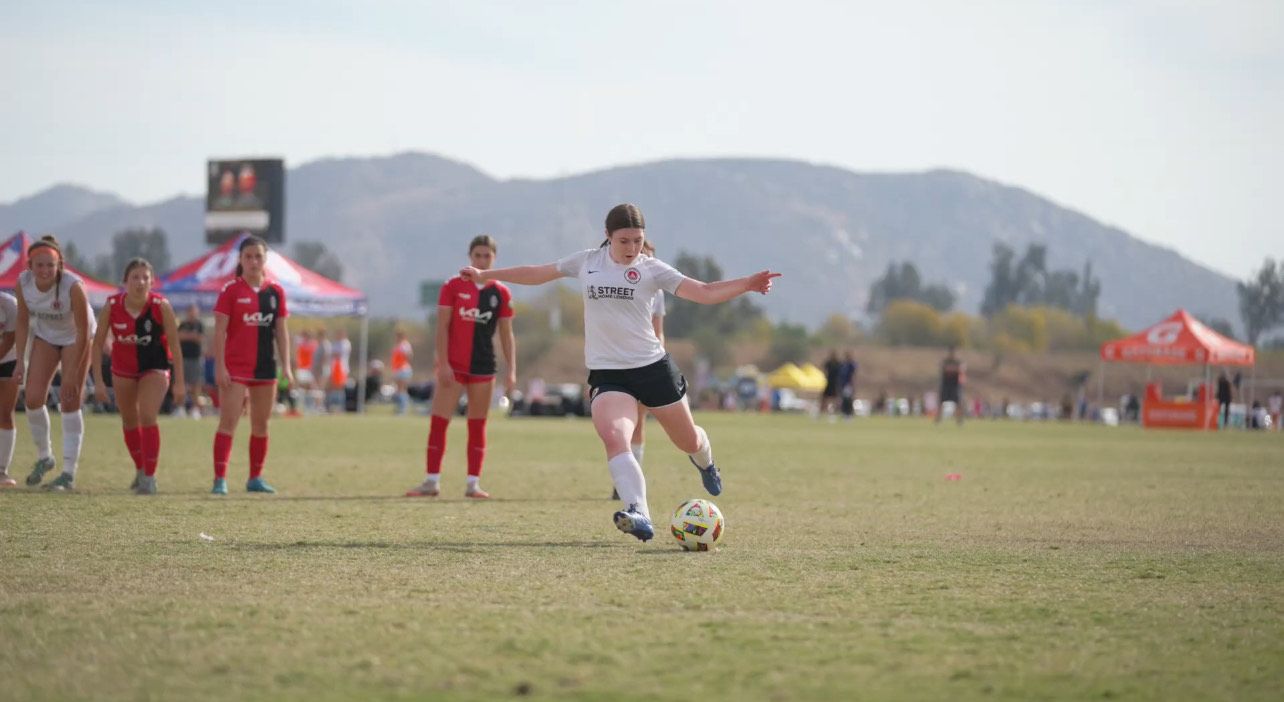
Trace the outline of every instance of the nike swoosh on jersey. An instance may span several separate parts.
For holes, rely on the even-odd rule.
[[[599,271],[589,270],[588,269],[587,274],[594,274],[598,272]]]

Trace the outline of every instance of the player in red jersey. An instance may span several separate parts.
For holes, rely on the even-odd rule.
[[[272,493],[276,491],[260,477],[268,448],[268,424],[277,392],[277,363],[279,358],[286,390],[294,383],[289,359],[291,345],[285,319],[288,315],[284,291],[279,284],[266,279],[267,244],[262,238],[247,236],[241,241],[235,279],[225,286],[216,301],[214,344],[216,382],[220,396],[219,426],[214,441],[213,453],[215,478],[212,494],[227,495],[226,472],[235,430],[248,398],[251,432],[249,447],[250,477],[245,487],[249,492]]]
[[[468,466],[466,497],[485,499],[490,495],[480,488],[479,482],[485,451],[485,425],[494,387],[497,368],[493,339],[497,329],[507,366],[505,386],[510,395],[516,383],[516,346],[512,326],[511,294],[506,286],[493,282],[480,286],[456,276],[443,287],[439,297],[436,336],[436,389],[433,395],[431,423],[427,449],[427,476],[423,483],[407,492],[406,496],[438,496],[439,479],[446,442],[446,431],[461,394],[467,392]],[[472,267],[481,270],[491,269],[497,254],[497,244],[491,236],[481,235],[469,242],[469,257]]]
[[[109,400],[103,372],[103,351],[109,331],[112,335],[111,358],[112,385],[121,417],[125,442],[136,469],[132,490],[140,494],[155,494],[160,441],[157,419],[166,393],[170,387],[170,367],[174,369],[173,393],[176,406],[183,406],[186,388],[183,365],[171,363],[175,357],[181,358],[176,319],[170,303],[162,296],[151,291],[155,276],[153,266],[145,259],[135,258],[126,265],[123,278],[125,292],[111,296],[100,313],[91,353],[95,384],[95,397],[102,404]]]

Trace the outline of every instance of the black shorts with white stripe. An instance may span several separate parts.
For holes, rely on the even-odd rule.
[[[616,369],[590,370],[588,378],[590,389],[590,402],[603,392],[622,392],[635,398],[645,407],[653,408],[666,406],[682,400],[687,390],[687,381],[667,352],[662,359],[646,366],[630,369]]]

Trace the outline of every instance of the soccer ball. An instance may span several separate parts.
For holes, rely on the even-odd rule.
[[[718,544],[725,531],[725,521],[723,513],[710,501],[703,499],[691,499],[681,504],[675,511],[671,520],[671,531],[681,546],[687,551],[708,551]]]

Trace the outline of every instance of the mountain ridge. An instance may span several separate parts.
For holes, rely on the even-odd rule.
[[[774,318],[815,325],[833,312],[861,318],[868,289],[890,261],[912,260],[927,280],[944,283],[960,294],[957,308],[975,315],[986,281],[993,242],[1002,241],[1021,251],[1029,243],[1046,243],[1050,267],[1080,270],[1089,259],[1103,284],[1100,313],[1137,329],[1183,306],[1195,313],[1237,321],[1234,281],[1161,245],[1146,242],[1020,186],[995,182],[958,169],[940,168],[914,173],[869,173],[787,159],[683,158],[624,165],[551,179],[498,179],[465,162],[416,151],[385,156],[324,158],[288,169],[286,205],[287,248],[294,240],[322,241],[346,263],[345,283],[366,289],[375,315],[417,316],[418,281],[449,277],[465,260],[467,241],[477,233],[491,233],[501,242],[497,266],[541,262],[600,243],[601,219],[612,205],[629,200],[641,205],[661,258],[672,260],[680,250],[713,257],[730,277],[769,267],[786,273],[774,295],[758,300]],[[185,261],[203,252],[203,197],[182,196],[138,206],[110,194],[94,193],[75,200],[75,186],[57,186],[70,217],[39,227],[18,220],[45,191],[0,208],[0,228],[54,231],[89,254],[106,251],[112,233],[128,226],[159,226],[168,232],[173,260]],[[38,214],[45,220],[56,219],[47,207]]]

